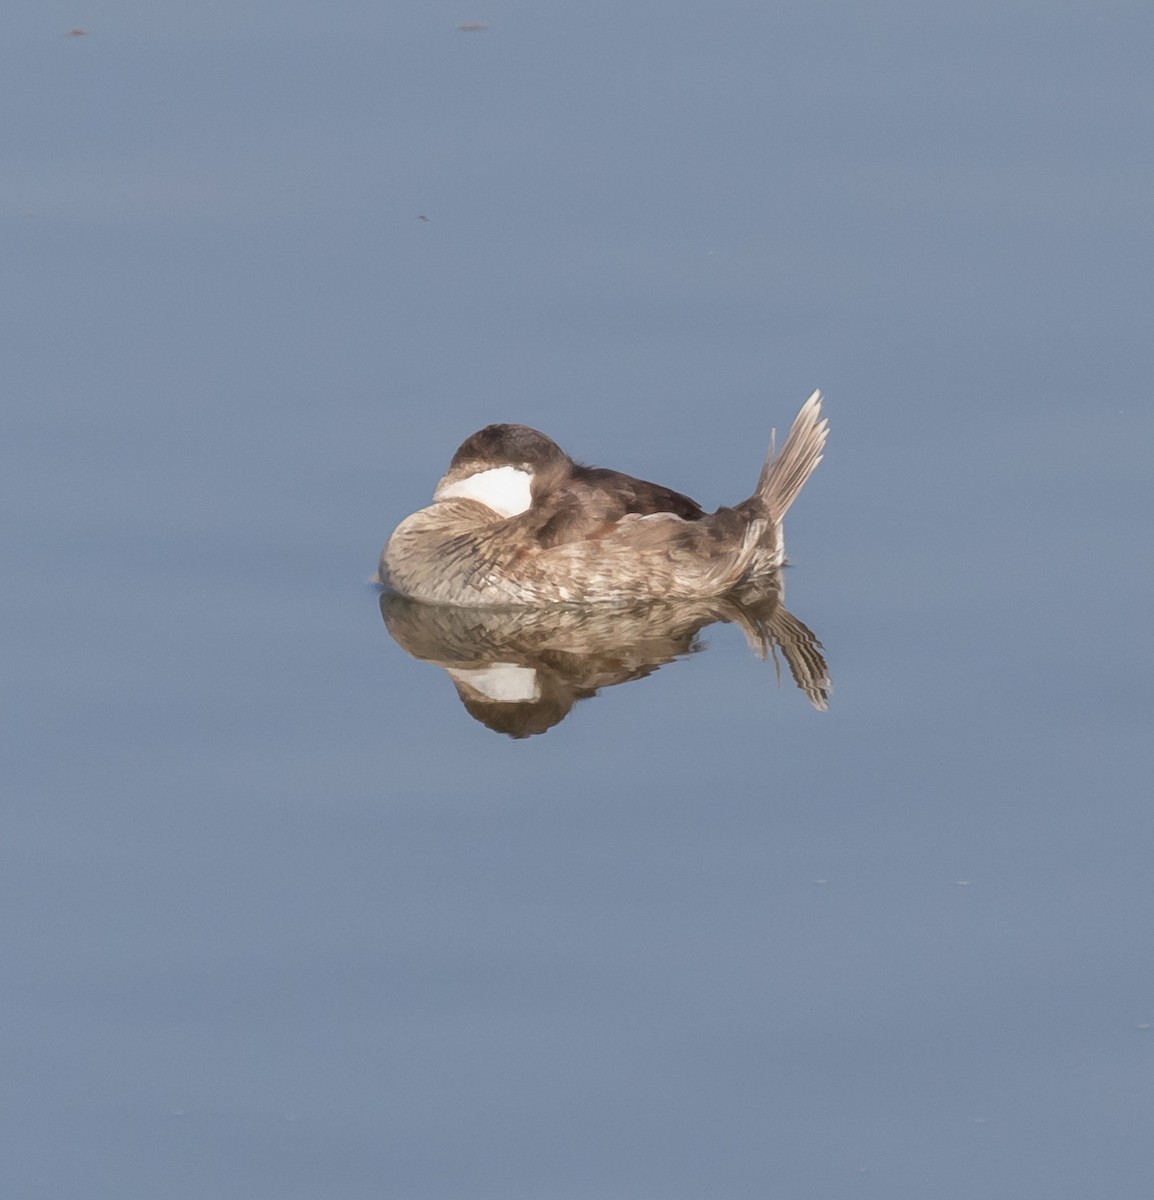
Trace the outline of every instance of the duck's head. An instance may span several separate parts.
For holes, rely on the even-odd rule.
[[[479,501],[503,517],[512,517],[526,511],[546,484],[550,485],[569,475],[573,461],[547,436],[527,426],[516,424],[492,424],[475,433],[463,442],[452,458],[449,470],[439,483],[434,494],[434,502],[462,497]]]

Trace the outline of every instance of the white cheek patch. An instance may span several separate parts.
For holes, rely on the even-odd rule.
[[[492,701],[511,703],[537,701],[541,696],[536,669],[514,664],[498,663],[484,668],[468,669],[446,669],[451,678],[456,682],[463,684]]]
[[[465,498],[479,501],[503,517],[512,517],[527,511],[531,505],[531,494],[532,474],[511,466],[503,466],[478,472],[465,478],[437,488],[434,499],[439,501],[450,498]]]

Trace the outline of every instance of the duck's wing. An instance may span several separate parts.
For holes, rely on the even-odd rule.
[[[664,512],[672,513],[686,520],[698,520],[707,514],[692,498],[666,487],[609,469],[577,466],[573,469],[574,482],[587,484],[613,498],[620,507],[621,514],[651,515]]]
[[[706,514],[692,499],[669,489],[605,469],[580,468],[564,485],[546,492],[525,514],[515,519],[523,523],[522,529],[539,548],[548,549],[577,542],[603,539],[614,534],[626,519],[667,514],[679,523],[698,521]]]

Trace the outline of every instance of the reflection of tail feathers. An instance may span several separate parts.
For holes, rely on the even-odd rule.
[[[732,610],[728,618],[740,626],[751,650],[761,658],[772,657],[780,684],[780,663],[776,655],[779,648],[795,682],[816,709],[826,711],[832,686],[821,643],[811,630],[781,605],[780,576],[775,590],[754,598],[748,594],[731,598]]]
[[[828,710],[828,697],[832,686],[821,644],[813,633],[800,621],[784,609],[778,609],[770,623],[772,640],[771,645],[779,647],[795,682],[816,709],[823,711]],[[774,655],[775,667],[778,663]]]

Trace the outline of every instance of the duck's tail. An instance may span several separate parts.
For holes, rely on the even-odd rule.
[[[737,507],[748,523],[747,554],[744,558],[744,578],[757,578],[784,563],[783,518],[808,478],[820,462],[828,433],[828,421],[820,417],[822,394],[816,390],[801,408],[779,453],[772,442],[754,495]]]
[[[828,435],[828,420],[821,418],[821,391],[814,391],[799,412],[779,453],[775,454],[772,443],[758,482],[756,496],[763,504],[770,521],[779,526],[802,487],[822,459],[822,454]]]

